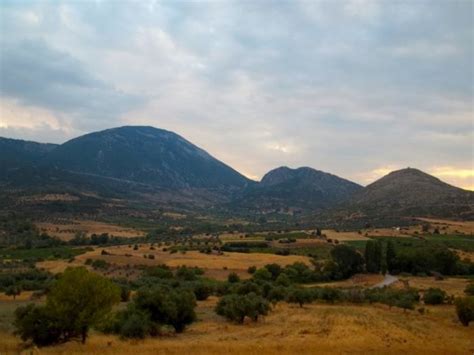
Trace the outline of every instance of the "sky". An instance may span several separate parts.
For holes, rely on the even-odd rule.
[[[457,186],[474,190],[474,2],[467,0],[393,1],[389,0],[213,1],[23,1],[1,0],[0,5],[0,136],[46,142],[61,143],[84,133],[125,125],[148,125],[174,131],[250,178],[259,179],[268,171],[279,166],[308,166],[335,174],[365,185],[395,169],[414,166]]]

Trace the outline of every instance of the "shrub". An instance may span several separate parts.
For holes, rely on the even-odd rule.
[[[268,314],[270,307],[268,301],[254,293],[250,293],[245,295],[238,295],[234,294],[223,296],[219,301],[215,309],[216,313],[227,318],[229,320],[242,324],[247,316],[254,321],[257,321],[259,316]]]
[[[213,292],[213,288],[211,284],[207,282],[197,282],[193,285],[192,289],[197,300],[202,301],[202,300],[206,300]]]
[[[248,273],[251,274],[255,273],[256,269],[257,270],[256,266],[250,266],[247,270]]]
[[[443,304],[446,297],[446,292],[438,288],[430,288],[424,293],[423,298],[425,304],[432,305]]]
[[[152,331],[153,327],[152,323],[151,323],[149,314],[131,307],[131,308],[124,311],[119,315],[119,329],[118,333],[124,338],[129,338],[142,339],[149,335]]]
[[[471,321],[474,321],[474,296],[470,296],[462,298],[457,298],[455,302],[456,308],[456,312],[459,320],[464,326],[468,326]]]
[[[174,277],[172,272],[170,268],[168,266],[164,265],[159,265],[159,266],[147,268],[145,272],[147,276],[154,277],[162,279],[170,279]]]
[[[474,296],[474,283],[471,283],[467,285],[464,291],[467,295],[472,296]]]
[[[231,283],[236,283],[240,282],[240,277],[234,272],[233,272],[228,275],[228,282]]]

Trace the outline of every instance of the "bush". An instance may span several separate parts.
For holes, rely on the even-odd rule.
[[[462,298],[457,298],[455,302],[456,308],[456,312],[459,320],[464,326],[468,326],[471,321],[474,321],[474,296],[470,296]]]
[[[231,283],[236,283],[240,282],[240,277],[234,272],[233,272],[228,275],[228,282]]]
[[[254,321],[257,321],[259,316],[268,314],[270,307],[268,301],[254,293],[250,293],[245,295],[239,295],[233,294],[222,297],[219,301],[215,309],[216,313],[227,318],[229,320],[242,324],[247,316]]]
[[[174,277],[172,272],[170,268],[168,266],[164,265],[159,265],[159,266],[147,268],[145,273],[147,276],[154,277],[162,279],[171,279]]]
[[[430,305],[434,305],[443,304],[446,297],[446,292],[438,288],[431,288],[426,291],[425,292],[423,296],[424,303]]]
[[[142,339],[151,334],[153,328],[152,324],[150,320],[150,316],[145,312],[137,310],[132,307],[124,311],[119,315],[119,321],[120,327],[118,333],[124,338],[129,338]]]
[[[250,274],[256,273],[254,272],[257,270],[256,266],[251,266],[249,268],[248,266],[247,272]]]
[[[472,296],[474,296],[474,283],[471,283],[467,285],[464,291],[467,295]]]
[[[193,285],[192,289],[197,300],[202,301],[207,299],[213,292],[213,288],[211,284],[207,282],[197,282]]]

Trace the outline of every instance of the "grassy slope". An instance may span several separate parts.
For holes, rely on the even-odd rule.
[[[453,306],[427,307],[428,313],[422,316],[415,311],[405,313],[401,310],[377,305],[365,306],[312,304],[301,308],[280,303],[273,312],[258,323],[252,323],[242,326],[227,322],[213,312],[215,298],[200,303],[198,309],[199,322],[195,323],[183,334],[176,336],[168,336],[136,342],[122,341],[116,337],[94,334],[85,346],[75,342],[42,349],[40,353],[70,354],[82,353],[93,354],[189,354],[246,354],[333,353],[349,352],[354,353],[436,353],[464,354],[474,352],[474,327],[463,327],[456,320]],[[0,354],[16,353],[20,343],[17,339],[3,331],[0,335]]]

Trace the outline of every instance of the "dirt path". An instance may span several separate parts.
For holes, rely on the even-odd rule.
[[[371,287],[372,288],[382,288],[386,286],[389,286],[394,283],[398,281],[398,278],[392,275],[388,274],[386,274],[384,280],[381,282]]]

